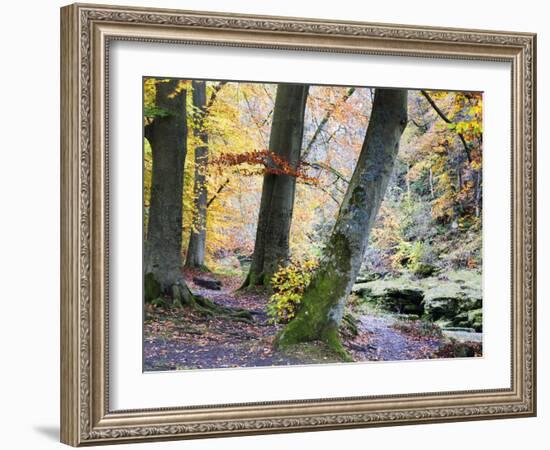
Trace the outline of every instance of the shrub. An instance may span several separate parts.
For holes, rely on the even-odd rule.
[[[411,242],[401,241],[397,247],[397,251],[393,257],[393,262],[395,266],[400,266],[409,269],[411,272],[420,277],[432,275],[435,270],[434,260],[435,258],[432,248],[428,243],[420,241]]]
[[[481,251],[482,245],[482,235],[479,231],[475,232],[470,229],[466,232],[460,234],[460,245],[454,245],[452,241],[442,242],[441,246],[444,250],[441,257],[443,264],[452,269],[463,269],[461,268],[476,269],[482,266],[482,255]]]
[[[293,260],[287,265],[282,267],[272,276],[271,283],[273,293],[268,301],[267,312],[272,323],[288,323],[295,316],[304,291],[311,281],[314,272],[318,266],[317,260],[309,259],[307,260]]]
[[[436,351],[435,356],[439,358],[472,357],[482,357],[482,343],[469,341],[465,342],[461,342],[451,339],[450,341],[444,344]]]

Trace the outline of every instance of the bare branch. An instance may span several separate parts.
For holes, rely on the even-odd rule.
[[[349,185],[349,181],[342,173],[328,165],[322,162],[317,162],[315,163],[302,163],[309,166],[311,166],[310,167],[328,171],[339,179]]]
[[[355,87],[350,87],[347,91],[342,97],[340,101],[335,103],[332,108],[328,109],[322,119],[319,123],[312,137],[308,143],[302,155],[302,159],[305,160],[310,152],[312,147],[317,140],[321,132],[329,120],[336,110],[338,103],[345,103],[352,95],[356,89]]]
[[[257,127],[260,134],[260,136],[264,142],[264,146],[268,147],[267,146],[267,139],[264,135],[263,129],[262,128],[267,122],[269,118],[273,112],[273,110],[271,110],[268,114],[261,122],[255,118],[253,110],[251,106],[248,98],[245,92],[243,92],[243,97],[245,101],[249,114],[253,122],[256,126]]]
[[[222,88],[222,87],[228,83],[227,81],[220,81],[214,88],[207,105],[206,106],[206,111],[208,111],[213,105],[216,99],[219,92]]]
[[[422,95],[425,97],[428,102],[439,116],[442,120],[449,124],[453,124],[454,122],[448,118],[444,112],[439,108],[435,102],[431,97],[425,90],[421,90]],[[463,134],[459,132],[456,133],[459,137],[465,150],[468,162],[471,162],[471,150],[465,139]]]
[[[210,207],[210,206],[223,190],[223,189],[229,184],[230,180],[228,177],[220,186],[214,194],[207,203],[206,208]]]

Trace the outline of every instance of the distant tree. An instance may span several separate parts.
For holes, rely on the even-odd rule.
[[[268,150],[274,155],[264,176],[254,251],[250,269],[244,286],[269,285],[271,277],[277,270],[279,266],[288,260],[289,252],[289,235],[293,212],[296,184],[296,177],[278,167],[278,161],[282,160],[288,165],[290,170],[296,171],[299,166],[303,135],[305,110],[309,86],[300,84],[279,84],[277,90]]]
[[[194,150],[195,167],[194,176],[193,199],[193,219],[187,251],[185,265],[186,267],[197,268],[205,268],[206,235],[207,191],[207,170],[209,154],[208,143],[208,133],[205,127],[205,118],[207,109],[206,85],[206,81],[199,81],[193,80],[192,85],[193,89],[192,100],[194,111],[192,115],[193,119],[193,132],[198,143]]]

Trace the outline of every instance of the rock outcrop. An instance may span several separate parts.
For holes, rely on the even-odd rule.
[[[402,276],[398,278],[389,278],[356,284],[352,291],[357,295],[387,311],[402,314],[413,314],[438,323],[442,328],[453,327],[471,328],[478,332],[482,331],[482,299],[481,276],[477,271],[462,271],[450,272],[439,276],[420,279],[408,276]]]

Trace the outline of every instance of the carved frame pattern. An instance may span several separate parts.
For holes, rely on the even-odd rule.
[[[315,430],[336,428],[527,416],[533,416],[536,410],[535,323],[535,75],[536,36],[532,34],[357,23],[339,23],[330,21],[87,5],[73,5],[62,8],[62,338],[62,441],[74,446],[142,440]],[[111,39],[190,43],[374,54],[508,61],[513,65],[513,150],[513,280],[513,335],[512,388],[507,390],[399,395],[382,397],[280,402],[163,410],[113,412],[108,409],[108,338],[106,327],[108,308],[105,293],[108,277],[105,266],[108,244],[104,232],[108,219],[108,197],[105,193],[107,156],[104,141],[108,135],[107,111],[103,110],[102,99],[107,84],[103,78],[108,59],[108,46]]]

